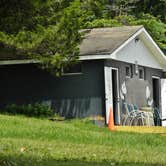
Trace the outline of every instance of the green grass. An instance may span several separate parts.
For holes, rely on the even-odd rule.
[[[0,166],[38,166],[92,166],[90,165],[97,166],[134,166],[132,165],[141,166],[166,166],[166,137],[156,134],[149,134],[119,131],[111,132],[106,128],[100,128],[86,121],[75,120],[59,122],[54,122],[44,119],[27,118],[22,116],[14,116],[0,115]],[[21,152],[21,148],[25,148],[25,152]]]

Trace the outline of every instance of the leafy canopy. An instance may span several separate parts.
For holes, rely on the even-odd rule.
[[[6,1],[4,0],[0,0],[0,49],[10,49],[14,55],[24,55],[41,61],[40,65],[41,67],[50,71],[55,74],[61,74],[61,68],[70,65],[71,63],[75,63],[79,54],[79,45],[81,41],[81,36],[78,30],[84,28],[103,27],[109,27],[127,25],[144,25],[145,27],[159,45],[161,49],[166,50],[166,26],[165,22],[166,10],[165,11],[166,4],[166,0],[128,0],[62,0],[10,0]]]
[[[6,2],[2,0],[0,3],[0,13],[3,17],[0,17],[0,44],[1,48],[7,47],[12,50],[13,54],[23,55],[22,54],[29,56],[31,58],[35,58],[41,61],[41,66],[47,69],[56,74],[60,73],[62,66],[65,66],[77,59],[79,52],[78,46],[81,40],[81,37],[78,31],[80,28],[80,23],[78,18],[77,7],[78,7],[77,2],[69,2],[65,0],[47,0],[49,1],[39,0],[34,1],[32,0],[23,0],[21,1],[17,0],[13,0]]]

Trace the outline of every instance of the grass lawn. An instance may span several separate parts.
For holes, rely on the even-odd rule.
[[[14,116],[0,115],[0,166],[71,166],[134,166],[166,166],[166,137],[162,134],[166,132],[166,128],[159,127],[147,128],[142,128],[145,132],[149,131],[156,132],[155,134],[149,133],[140,133],[141,128],[129,128],[118,127],[116,132],[111,132],[106,128],[100,128],[86,121],[75,120],[59,122],[53,122],[46,119],[42,119],[28,118],[20,116]],[[137,129],[139,132],[135,132]]]

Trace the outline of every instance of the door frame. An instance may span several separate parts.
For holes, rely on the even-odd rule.
[[[113,105],[113,95],[112,91],[113,93],[112,89],[113,88],[112,85],[113,87],[112,83],[112,70],[116,70],[117,78],[116,76],[117,80],[117,91],[118,99],[120,99],[120,95],[119,82],[119,69],[114,67],[104,66],[104,73],[105,79],[104,77],[105,85],[105,103],[106,119],[106,124],[108,124],[110,112],[110,108],[112,108],[112,110],[114,113],[113,108],[114,110]],[[118,122],[119,120],[118,124],[120,124],[120,102],[118,102],[117,104]]]
[[[161,91],[160,93],[161,89],[160,86],[161,82],[161,78],[158,76],[153,76],[152,74],[152,88],[154,88],[153,85],[153,79],[154,79],[158,80],[159,84],[159,88],[158,86],[159,90],[158,88],[159,92],[159,97],[158,95],[159,98],[159,102],[158,100],[159,106],[160,108],[160,101]],[[154,98],[154,93],[153,95],[153,100]],[[153,102],[154,104],[154,101]]]
[[[117,81],[116,79],[117,87],[117,102],[116,100],[117,104],[117,109],[116,112],[117,110],[116,114],[118,115],[117,122],[116,122],[119,126],[120,124],[120,94],[119,81],[119,68],[117,68],[111,67],[111,73],[113,69],[114,70],[116,71],[116,77]],[[112,97],[112,99],[114,103],[114,99]],[[114,109],[113,107],[113,111],[114,113]],[[112,77],[113,79],[113,76]],[[115,120],[114,121],[115,123]]]
[[[162,119],[166,119],[166,104],[164,99],[166,98],[166,79],[162,78],[161,79],[161,105]],[[162,126],[166,126],[166,121],[164,121],[166,120],[162,121]]]
[[[162,79],[158,76],[152,76],[152,79],[157,79],[159,80]]]

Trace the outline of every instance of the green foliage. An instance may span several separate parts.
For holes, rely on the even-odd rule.
[[[89,6],[88,10],[91,11],[91,18],[90,15],[87,17],[92,19],[86,19],[86,21],[82,22],[82,28],[104,27],[110,27],[126,25],[142,25],[145,27],[152,37],[163,51],[166,52],[166,25],[164,21],[165,14],[166,10],[163,12],[165,8],[166,2],[165,0],[153,1],[129,0],[131,1],[125,0],[115,0],[113,1],[106,1],[100,2],[100,8],[97,8],[99,9],[101,14],[96,17],[94,10],[93,10]],[[159,10],[159,5],[160,7],[162,6],[161,10]],[[144,9],[142,5],[142,4],[144,4]]]
[[[81,36],[78,31],[80,28],[80,24],[76,10],[77,10],[74,3],[73,2],[73,6],[65,9],[62,17],[57,25],[58,26],[52,26],[48,28],[41,42],[35,47],[31,53],[37,57],[42,63],[42,67],[48,70],[54,74],[61,74],[61,69],[62,67],[74,62],[77,60],[79,53],[79,49],[78,45],[81,41]]]
[[[52,116],[53,114],[53,110],[48,106],[43,104],[37,103],[33,104],[23,105],[10,104],[12,105],[7,105],[6,108],[1,111],[1,112],[6,113],[17,115],[16,114],[24,115],[32,117],[45,117]]]
[[[1,6],[0,11],[4,17],[0,17],[0,45],[2,49],[6,46],[15,50],[14,54],[23,54],[35,59],[40,60],[41,67],[50,71],[54,74],[60,74],[61,69],[64,65],[68,64],[77,59],[79,52],[78,46],[81,40],[81,37],[78,31],[80,29],[80,25],[78,17],[77,8],[74,1],[72,4],[65,0],[57,1],[52,0],[46,1],[39,0],[37,1],[29,1],[25,0],[21,1],[15,0],[10,3],[6,3],[3,8]],[[9,8],[10,13],[14,13],[13,15],[9,15],[5,12],[2,12],[7,8]],[[17,4],[16,8],[12,5]]]
[[[136,13],[134,14],[139,15],[141,13],[151,14],[152,15],[158,18],[164,22],[165,24],[166,20],[166,0],[140,0],[140,1],[136,3],[136,7],[137,6],[134,10],[133,13]]]
[[[114,0],[110,1],[106,0],[70,0],[72,1],[64,0],[50,0],[46,1],[40,0],[21,0],[23,1],[15,0],[11,0],[7,2],[0,0],[0,49],[4,50],[8,49],[13,51],[13,55],[25,55],[29,58],[33,58],[40,61],[40,67],[46,69],[54,74],[59,75],[61,74],[61,68],[62,68],[76,62],[79,54],[79,45],[81,41],[81,37],[78,31],[82,28],[105,27],[111,27],[125,25],[144,25],[148,31],[163,50],[166,50],[166,37],[165,26],[166,28],[165,20],[166,12],[165,8],[166,4],[166,0],[161,0],[157,1],[153,0],[152,1],[148,0],[144,1],[138,0]]]
[[[0,2],[0,30],[9,34],[16,34],[20,31],[24,30],[28,30],[30,31],[35,30],[37,25],[41,25],[45,27],[49,25],[54,25],[58,22],[58,18],[61,14],[60,13],[64,8],[68,7],[71,1],[61,0],[20,0],[22,1],[16,0],[10,0],[6,1],[2,0]]]
[[[148,14],[144,15],[143,14],[142,18],[137,20],[133,22],[133,24],[140,25],[144,25],[144,26],[150,34],[154,39],[158,45],[159,45],[162,50],[163,48],[163,51],[166,51],[166,24],[165,24],[159,20],[155,18],[155,17]]]
[[[153,38],[160,47],[165,53],[166,49],[166,24],[165,24],[155,17],[149,14],[143,14],[139,16],[139,18],[132,15],[122,15],[114,17],[114,19],[96,19],[93,21],[89,21],[84,24],[84,28],[103,27],[113,27],[126,25],[130,26],[131,25],[143,25]]]
[[[137,8],[136,7],[136,3],[140,1],[141,0],[113,0],[109,2],[108,7],[110,14],[110,15],[114,17],[115,16],[127,15],[133,11],[133,9]]]
[[[87,28],[91,28],[104,27],[111,27],[122,26],[122,23],[121,23],[114,19],[95,19],[95,20],[91,22],[87,22],[84,26]]]
[[[125,25],[143,25],[153,38],[163,51],[166,51],[166,24],[165,24],[153,16],[149,14],[142,14],[139,18],[132,16],[123,16],[115,17],[115,19],[119,21],[121,23]]]

